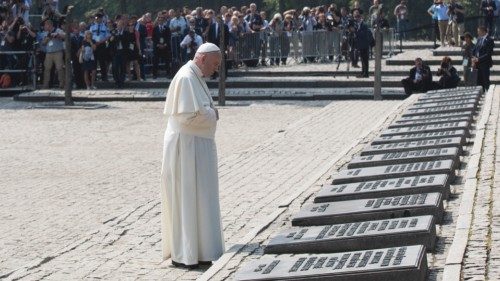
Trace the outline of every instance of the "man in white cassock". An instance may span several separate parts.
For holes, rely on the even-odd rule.
[[[173,79],[168,89],[164,113],[168,116],[168,123],[164,138],[163,160],[161,178],[162,220],[162,233],[163,259],[171,257],[173,266],[195,268],[200,264],[210,264],[221,256],[224,251],[224,244],[220,214],[218,182],[218,166],[216,146],[214,140],[218,115],[204,78],[212,76],[219,68],[221,61],[221,52],[215,44],[205,43],[198,48],[194,58],[181,68]]]

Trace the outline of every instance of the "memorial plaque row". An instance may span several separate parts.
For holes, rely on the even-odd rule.
[[[273,255],[265,255],[257,260],[250,263],[236,273],[236,280],[246,281],[253,280],[327,280],[360,281],[366,280],[377,281],[397,280],[416,281],[425,280],[428,271],[425,246],[421,245],[396,247],[373,250],[355,251],[340,253],[323,254]]]
[[[292,228],[283,231],[271,239],[264,251],[265,255],[238,271],[236,275],[237,280],[423,280],[427,278],[427,263],[425,251],[434,249],[436,238],[435,223],[440,223],[443,216],[443,200],[450,194],[450,183],[454,180],[456,167],[460,164],[460,156],[483,93],[479,86],[429,92],[422,96],[395,122],[348,164],[348,168],[339,172],[328,185],[324,185],[314,199],[314,203],[304,205],[300,211],[292,217]]]

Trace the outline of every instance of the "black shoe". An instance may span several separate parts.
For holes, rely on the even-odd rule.
[[[352,65],[351,66],[351,67],[356,68],[360,68],[360,66],[356,64]]]
[[[369,76],[368,75],[360,74],[361,75],[357,75],[356,78],[368,78]]]
[[[191,269],[195,269],[199,267],[199,265],[197,264],[190,265],[186,265],[182,263],[176,262],[172,260],[172,265],[175,267]]]

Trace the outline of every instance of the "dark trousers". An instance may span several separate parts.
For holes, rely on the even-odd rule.
[[[434,31],[433,35],[434,39],[434,44],[436,47],[436,41],[440,41],[441,40],[440,37],[439,25],[439,21],[436,19],[437,20],[433,20]]]
[[[121,51],[117,50],[113,57],[112,66],[112,71],[114,80],[117,86],[121,87],[124,85],[126,74],[126,60],[124,51],[122,49]]]
[[[95,54],[95,58],[99,66],[101,74],[101,79],[104,81],[108,79],[107,76],[107,62],[109,53],[108,52],[106,47],[104,43],[96,47]]]
[[[78,60],[78,57],[74,57],[76,58],[73,58],[73,78],[77,88],[80,89],[84,89],[86,86],[84,80],[83,72],[82,67]]]
[[[495,21],[494,17],[485,17],[484,24],[486,27],[488,32],[488,36],[492,36],[495,29],[494,25],[494,21]]]
[[[420,81],[416,83],[415,84],[411,78],[406,78],[402,80],[401,81],[403,86],[406,94],[409,95],[410,95],[415,91],[421,92],[425,92],[430,89],[428,88],[430,87],[428,83],[424,81]]]
[[[490,67],[487,65],[479,65],[477,70],[477,86],[482,86],[484,91],[488,90],[490,85]]]
[[[359,56],[361,60],[362,67],[362,71],[361,75],[366,76],[370,75],[369,74],[368,70],[369,68],[369,49],[367,48],[365,49],[359,49]]]
[[[164,61],[165,62],[166,74],[167,78],[170,74],[170,60],[171,62],[170,54],[170,50],[166,48],[164,49],[158,49],[158,48],[154,50],[153,61],[153,65],[152,69],[153,77],[157,77],[158,75],[159,66],[160,60]]]
[[[353,48],[351,48],[349,56],[350,56],[351,64],[352,66],[353,64],[353,66],[358,64],[359,58],[359,53],[357,49]]]

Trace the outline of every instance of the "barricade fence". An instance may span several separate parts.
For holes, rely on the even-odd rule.
[[[314,30],[316,31],[272,32],[246,33],[240,36],[230,44],[228,52],[228,59],[238,62],[243,62],[248,65],[252,66],[260,61],[270,62],[270,64],[277,64],[289,61],[330,62],[345,54],[341,54],[341,46],[343,41],[347,40],[347,35],[339,31]],[[383,51],[385,55],[392,56],[394,53],[395,42],[396,36],[393,28],[381,30],[383,39]]]
[[[36,64],[37,66],[36,56],[34,51],[0,51],[0,78],[6,74],[9,76],[10,83],[9,87],[0,87],[0,90],[7,91],[23,88],[24,89],[36,89],[37,81],[37,77]]]

